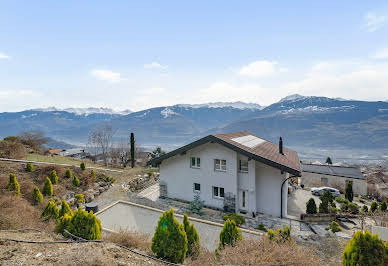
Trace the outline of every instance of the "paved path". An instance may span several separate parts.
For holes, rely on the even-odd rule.
[[[26,160],[18,160],[14,159],[0,158],[0,161],[14,162],[17,163],[30,163],[35,164],[52,165],[56,165],[68,167],[76,167],[78,166],[68,164],[64,164],[49,162],[30,161]],[[86,167],[87,169],[91,169],[108,171],[121,173],[124,171],[105,168],[90,167]]]
[[[157,183],[147,188],[139,193],[137,194],[141,197],[147,198],[153,201],[157,201],[159,198],[160,192],[159,187],[159,183]]]
[[[139,205],[132,203],[118,202],[113,205],[102,210],[95,215],[100,219],[104,229],[112,230],[117,232],[121,230],[134,231],[148,235],[151,239],[155,231],[155,228],[163,211],[162,211],[145,206]],[[223,225],[213,222],[196,219],[195,218],[191,221],[198,231],[200,238],[201,246],[213,252],[217,248],[219,241],[219,235]],[[260,238],[262,233],[251,233],[247,230],[243,230],[244,238]],[[176,218],[182,223],[182,215],[176,214]]]

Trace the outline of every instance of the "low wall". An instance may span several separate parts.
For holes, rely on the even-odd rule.
[[[372,234],[378,234],[379,237],[384,241],[388,241],[388,229],[387,227],[373,226],[372,227]]]

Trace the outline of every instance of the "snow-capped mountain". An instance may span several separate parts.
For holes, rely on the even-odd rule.
[[[197,108],[218,108],[231,107],[236,109],[240,109],[244,110],[245,109],[260,110],[264,108],[264,107],[256,103],[247,103],[239,101],[235,102],[213,102],[201,104],[184,104],[176,105],[180,107]]]
[[[71,107],[69,108],[65,108],[47,107],[49,108],[44,108],[32,109],[31,111],[52,112],[58,111],[62,111],[76,114],[77,115],[87,115],[85,116],[92,114],[115,114],[126,115],[132,113],[130,110],[116,111],[110,108],[104,108],[102,107],[98,108],[94,107],[84,108],[75,108]]]

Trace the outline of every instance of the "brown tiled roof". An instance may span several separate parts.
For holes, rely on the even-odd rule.
[[[298,155],[295,151],[283,147],[283,154],[279,154],[279,145],[268,141],[264,140],[264,142],[252,148],[248,147],[237,142],[232,140],[232,139],[236,138],[250,135],[255,136],[254,134],[244,131],[246,132],[239,132],[223,134],[218,134],[212,135],[235,146],[248,152],[283,166],[285,166],[298,172],[301,172],[300,163]]]
[[[63,151],[62,150],[62,149],[50,149],[49,152],[51,154],[58,154]]]
[[[298,155],[296,152],[284,147],[283,150],[283,154],[279,154],[279,145],[265,140],[256,146],[250,147],[239,143],[231,139],[250,135],[261,139],[250,132],[236,132],[234,133],[210,135],[161,156],[151,160],[146,164],[151,165],[160,164],[163,160],[176,155],[184,153],[188,150],[208,142],[216,142],[250,158],[297,176],[301,176],[301,169]]]

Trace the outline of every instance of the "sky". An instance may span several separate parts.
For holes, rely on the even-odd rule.
[[[40,1],[0,0],[0,112],[10,112],[28,109],[54,106],[58,108],[75,107],[106,107],[118,110],[129,109],[135,111],[153,107],[177,104],[191,104],[224,101],[241,101],[269,105],[290,94],[333,97],[362,100],[388,100],[388,2],[356,0],[348,1],[199,1]]]

